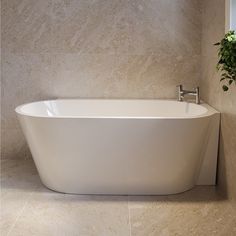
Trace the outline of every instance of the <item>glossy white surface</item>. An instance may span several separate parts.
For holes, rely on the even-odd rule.
[[[86,194],[169,194],[186,191],[197,184],[215,184],[219,120],[219,113],[207,105],[199,105],[183,102],[159,100],[85,100],[59,100],[39,102],[23,105],[15,108],[43,183],[49,188],[60,192]]]
[[[170,100],[126,100],[90,99],[92,100],[84,99],[69,99],[67,100],[56,100],[37,102],[32,103],[20,106],[15,110],[19,113],[25,115],[39,117],[71,118],[175,118],[173,117],[184,118],[205,115],[208,111],[205,107],[197,105],[193,103],[182,102],[178,102]]]

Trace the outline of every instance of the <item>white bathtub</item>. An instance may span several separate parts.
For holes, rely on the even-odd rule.
[[[215,110],[206,104],[200,105],[190,103],[167,100],[126,100],[78,99],[76,100],[58,100],[34,102],[17,107],[16,111],[42,181],[47,187],[53,190],[66,193],[91,194],[170,194],[182,192],[192,188],[197,184],[214,185],[215,183],[218,143],[218,137],[220,114]]]

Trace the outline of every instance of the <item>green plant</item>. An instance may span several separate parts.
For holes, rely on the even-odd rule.
[[[222,87],[224,91],[227,91],[232,83],[236,84],[236,35],[235,31],[229,31],[224,37],[221,41],[213,45],[219,46],[219,50],[218,54],[219,60],[217,64],[217,69],[222,72],[220,81],[224,81],[224,84]]]

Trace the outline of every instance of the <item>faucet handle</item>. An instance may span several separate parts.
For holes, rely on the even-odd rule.
[[[198,85],[195,89],[196,95],[196,104],[200,104],[200,89]]]
[[[178,90],[178,92],[181,92],[183,89],[183,85],[181,84],[176,86]]]
[[[183,91],[183,87],[181,83],[180,85],[176,86],[178,90],[177,94],[178,98],[178,101],[183,101],[183,96],[182,95]]]

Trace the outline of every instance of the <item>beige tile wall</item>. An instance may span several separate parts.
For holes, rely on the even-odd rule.
[[[220,150],[218,178],[219,186],[226,191],[229,199],[234,199],[236,204],[236,86],[233,85],[229,92],[223,92],[221,88],[219,73],[217,73],[215,66],[217,62],[217,48],[213,44],[218,41],[224,36],[225,28],[225,0],[203,0],[202,26],[202,63],[201,90],[203,99],[222,113]]]
[[[150,98],[175,98],[175,85],[182,83],[189,87],[198,85],[200,73],[199,67],[200,63],[201,16],[199,0],[78,0],[2,0],[2,101],[3,116],[2,123],[3,148],[2,153],[4,158],[23,158],[29,154],[13,109],[20,104],[43,99],[62,97]]]

